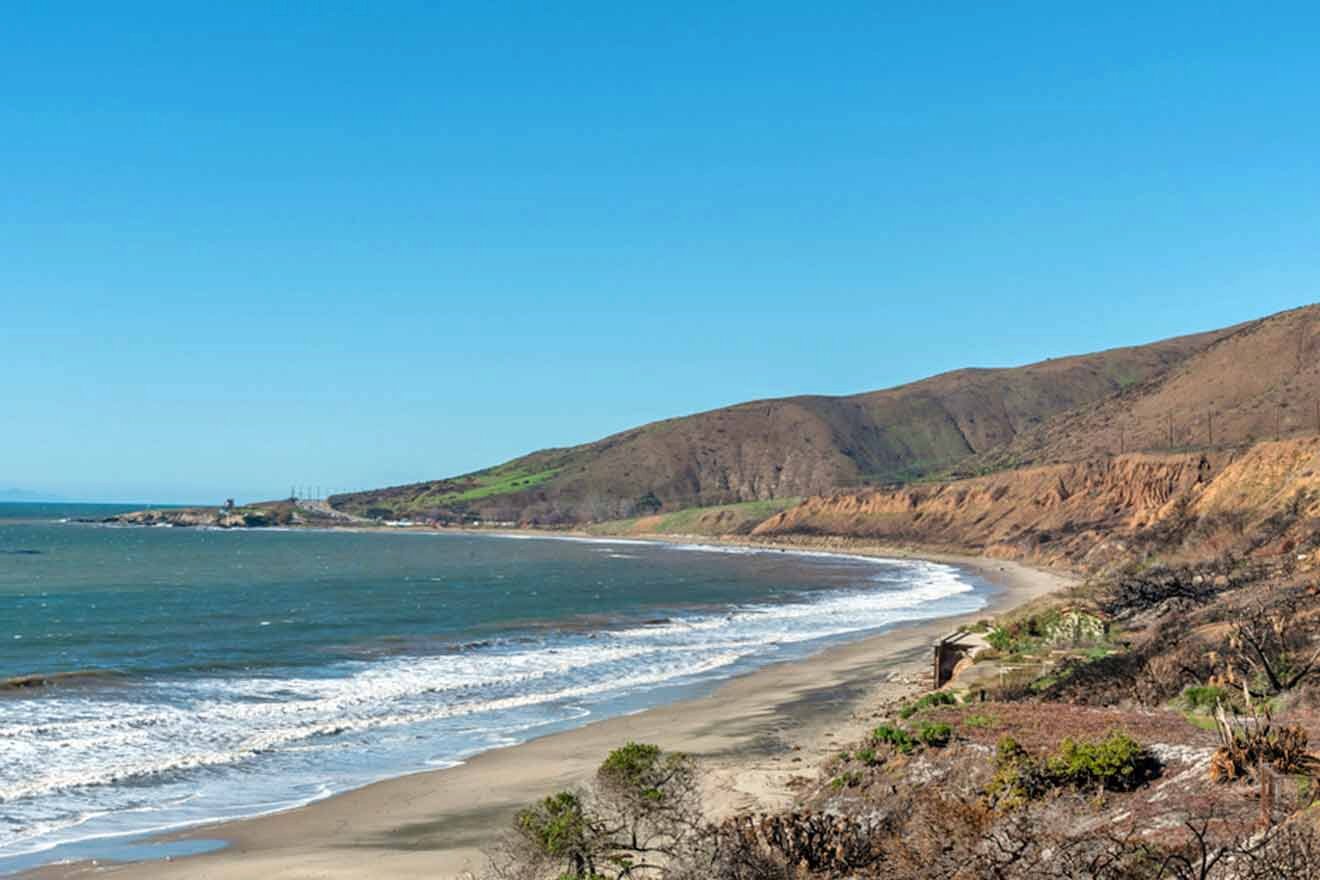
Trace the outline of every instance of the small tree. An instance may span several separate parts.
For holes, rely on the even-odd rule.
[[[521,859],[525,866],[533,869],[525,876],[536,876],[544,872],[539,869],[558,863],[567,868],[566,875],[577,878],[597,877],[595,863],[602,850],[599,832],[586,812],[581,798],[576,793],[564,791],[547,797],[538,803],[523,809],[515,816],[515,828],[525,846]]]
[[[500,880],[543,880],[548,877],[582,880],[617,880],[660,876],[664,867],[678,859],[695,840],[702,825],[697,781],[692,761],[684,755],[665,752],[655,746],[631,742],[610,753],[597,772],[592,787],[582,792],[561,792],[523,809],[516,815],[512,831],[491,857],[492,873]]]

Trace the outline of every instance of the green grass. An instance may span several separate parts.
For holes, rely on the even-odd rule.
[[[480,472],[452,481],[468,487],[458,491],[428,494],[415,499],[410,506],[415,507],[444,505],[479,500],[488,497],[522,491],[548,481],[561,472],[561,467],[550,468],[538,471],[529,471],[520,466],[507,465]]]
[[[1216,720],[1211,717],[1203,715],[1198,715],[1190,711],[1186,711],[1181,714],[1187,722],[1193,726],[1203,730],[1212,731],[1218,731],[1218,726]]]

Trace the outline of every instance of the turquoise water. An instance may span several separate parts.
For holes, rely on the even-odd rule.
[[[0,505],[0,679],[39,674],[56,678],[54,686],[0,694],[0,872],[69,857],[90,857],[128,835],[280,809],[400,773],[452,765],[475,752],[665,700],[738,673],[904,620],[964,613],[984,604],[984,590],[964,573],[942,564],[636,542],[549,540],[458,534],[231,531],[107,527],[60,521],[109,511],[45,505]]]

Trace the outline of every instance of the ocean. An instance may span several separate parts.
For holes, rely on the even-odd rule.
[[[66,521],[125,509],[79,505],[0,504],[0,681],[36,675],[56,678],[52,687],[0,689],[0,874],[63,859],[120,857],[126,843],[158,831],[284,809],[391,776],[455,765],[476,752],[707,691],[723,679],[880,630],[897,622],[967,613],[985,605],[987,587],[968,572],[939,563],[637,541],[549,539],[446,533],[203,530],[98,526]]]

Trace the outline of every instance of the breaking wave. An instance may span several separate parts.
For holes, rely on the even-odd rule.
[[[328,663],[323,669],[269,669],[247,676],[228,670],[209,675],[144,680],[103,690],[45,690],[38,699],[0,701],[0,742],[6,743],[6,759],[0,767],[0,872],[9,858],[97,835],[119,834],[259,813],[300,803],[401,772],[454,764],[473,753],[581,722],[588,716],[628,711],[664,700],[657,690],[719,678],[808,651],[811,643],[872,630],[897,622],[969,612],[984,602],[956,569],[940,563],[887,561],[887,574],[852,588],[803,593],[786,602],[745,605],[590,631],[560,630],[491,638],[436,655],[397,654]],[[704,552],[765,552],[691,545]]]

